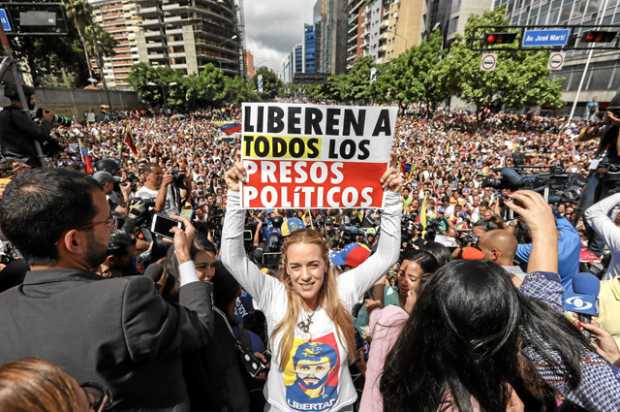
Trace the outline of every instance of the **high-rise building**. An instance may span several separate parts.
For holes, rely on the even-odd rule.
[[[447,43],[453,40],[458,34],[462,35],[468,18],[472,15],[481,15],[486,11],[491,9],[493,5],[493,0],[429,0],[425,5],[423,12],[424,34],[428,35],[432,31],[437,29],[441,30]]]
[[[308,74],[312,74],[317,72],[316,67],[316,38],[315,34],[314,25],[306,24],[304,26],[304,68],[303,72]]]
[[[88,0],[92,7],[94,21],[98,24],[116,40],[117,45],[114,49],[115,53],[112,57],[103,57],[103,71],[108,87],[113,88],[128,88],[128,83],[127,79],[133,65],[139,62],[139,57],[136,42],[136,34],[139,30],[137,11],[137,6],[134,0]],[[93,59],[94,66],[98,66],[97,62]]]
[[[244,65],[246,72],[246,76],[248,79],[252,79],[256,74],[256,72],[254,64],[254,57],[250,50],[245,50],[245,65]]]
[[[284,59],[282,63],[281,73],[280,74],[280,78],[284,83],[288,83],[292,82],[293,74],[292,53],[289,53]]]
[[[348,18],[347,35],[347,69],[350,69],[357,60],[364,56],[371,56],[377,63],[384,63],[396,57],[411,47],[419,45],[422,37],[423,26],[422,21],[422,11],[424,7],[424,0],[355,0],[348,3],[347,14]]]
[[[163,65],[192,74],[196,73],[206,64],[211,63],[228,75],[242,74],[244,58],[242,51],[243,33],[240,29],[242,17],[241,9],[234,0],[137,0],[141,28],[136,39],[140,61],[154,65]]]
[[[503,7],[507,10],[511,23],[517,25],[594,25],[598,24],[602,15],[602,24],[620,24],[620,0],[545,0],[541,1],[525,0],[495,0],[494,7]],[[620,51],[599,51],[595,49],[585,78],[579,98],[579,107],[583,108],[589,101],[594,101],[604,104],[609,101],[620,87]],[[585,50],[567,51],[564,67],[553,75],[564,79],[562,98],[569,103],[574,101],[583,75],[589,51]],[[584,109],[580,109],[576,114],[581,115]],[[577,34],[581,35],[581,30],[577,30]],[[570,110],[570,104],[565,110]]]
[[[321,26],[320,43],[318,47],[320,51],[319,68],[319,72],[324,73],[337,74],[346,72],[347,46],[347,2],[352,0],[325,0],[325,4],[321,6],[325,12],[325,18]]]
[[[303,46],[303,44],[299,44],[294,47],[293,52],[293,74],[298,73],[304,73],[305,69]]]
[[[313,10],[313,21],[315,37],[315,64],[317,72],[321,72],[324,58],[323,54],[324,50],[322,49],[324,32],[326,28],[327,18],[327,0],[316,0]]]

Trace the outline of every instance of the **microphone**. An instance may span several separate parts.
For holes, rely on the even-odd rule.
[[[573,278],[572,283],[572,292],[568,290],[564,297],[564,309],[577,314],[578,320],[584,323],[591,323],[592,317],[598,316],[598,297],[600,290],[600,280],[595,276],[587,272],[577,273]],[[584,331],[586,338],[590,339],[590,332]]]

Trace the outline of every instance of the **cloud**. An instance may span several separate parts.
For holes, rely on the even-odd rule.
[[[246,46],[254,55],[255,67],[266,66],[279,73],[281,68],[282,61],[295,45],[302,42],[304,23],[312,23],[314,0],[244,0]]]

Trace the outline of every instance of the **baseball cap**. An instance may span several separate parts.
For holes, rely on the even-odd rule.
[[[101,185],[102,185],[109,182],[120,182],[120,178],[114,176],[110,173],[106,171],[99,171],[95,173],[94,173],[92,177]]]
[[[330,259],[334,265],[341,266],[348,266],[354,268],[358,266],[366,260],[371,254],[370,249],[366,246],[357,242],[347,244],[342,250],[330,253]]]
[[[462,259],[467,260],[484,260],[485,256],[483,252],[475,247],[468,246],[462,249]]]
[[[293,217],[285,219],[281,227],[281,232],[284,237],[288,236],[294,232],[305,228],[303,221],[299,218]]]

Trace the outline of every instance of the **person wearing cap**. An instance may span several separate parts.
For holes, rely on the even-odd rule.
[[[23,107],[19,97],[17,89],[15,85],[6,85],[4,92],[6,97],[10,99],[11,103],[0,112],[0,148],[2,156],[25,159],[30,167],[40,167],[41,165],[35,146],[36,141],[42,144],[47,141],[51,140],[50,133],[54,120],[54,114],[46,110],[43,111],[41,124],[37,125],[26,110],[34,110],[34,104],[33,97],[35,92],[34,88],[27,86],[23,86],[24,93],[28,102],[29,107]]]
[[[120,204],[120,198],[114,191],[114,184],[120,182],[120,178],[111,174],[110,172],[102,170],[94,173],[92,177],[97,181],[102,188],[110,205],[112,211],[115,216],[126,216],[128,212],[128,209]],[[131,189],[128,183],[127,183],[120,189],[127,193],[127,189]]]

